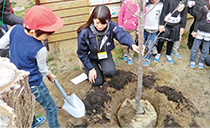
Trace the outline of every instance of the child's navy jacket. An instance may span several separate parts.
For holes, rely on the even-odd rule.
[[[78,34],[77,40],[78,44],[78,47],[77,52],[78,56],[83,63],[85,65],[90,69],[94,68],[90,61],[90,59],[95,60],[99,59],[97,58],[98,48],[96,39],[96,35],[92,32],[90,28],[89,27],[84,29],[79,33]],[[131,37],[124,29],[120,27],[112,21],[110,21],[109,24],[109,28],[106,34],[107,38],[106,45],[106,49],[107,53],[110,53],[115,47],[113,38],[114,40],[114,38],[121,44],[129,46],[131,49],[132,44],[135,44]],[[101,40],[98,40],[100,45]],[[105,51],[101,51],[99,52],[103,52]]]

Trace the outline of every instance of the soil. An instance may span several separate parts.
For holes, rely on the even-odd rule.
[[[163,48],[162,55],[158,64],[152,61],[148,67],[143,67],[142,73],[143,77],[142,99],[147,99],[154,107],[158,115],[158,119],[156,127],[210,127],[210,67],[205,66],[204,70],[197,68],[193,69],[189,67],[190,57],[190,51],[187,47],[186,42],[187,42],[186,37],[183,37],[179,52],[183,57],[182,59],[178,59],[172,56],[175,62],[174,64],[170,64],[165,57],[165,47]],[[127,98],[133,99],[136,95],[136,90],[138,83],[137,76],[137,70],[139,65],[137,55],[135,54],[133,65],[129,65],[122,59],[123,54],[121,46],[116,42],[116,47],[113,53],[113,58],[114,58],[117,70],[116,74],[112,77],[108,78],[106,77],[103,85],[99,87],[94,87],[86,80],[75,86],[70,80],[84,72],[80,68],[81,63],[76,54],[74,53],[61,56],[48,57],[48,65],[52,73],[56,75],[59,82],[67,94],[68,95],[74,93],[84,102],[86,109],[86,115],[82,118],[74,118],[66,111],[62,107],[64,103],[64,98],[54,84],[49,82],[45,77],[44,80],[58,108],[58,117],[61,127],[120,127],[117,118],[117,113],[123,101]],[[35,112],[37,117],[38,116],[46,115],[44,110],[37,102],[36,104]],[[46,121],[39,127],[48,127],[47,121]],[[130,117],[126,117],[127,119],[134,116],[132,112]]]
[[[182,59],[178,59],[172,56],[175,62],[173,65],[169,63],[164,56],[165,54],[165,47],[163,48],[162,55],[158,64],[152,61],[148,67],[143,67],[142,74],[143,72],[143,78],[142,99],[147,99],[155,108],[158,114],[158,121],[156,125],[158,127],[210,127],[210,105],[209,101],[210,93],[210,75],[209,77],[210,67],[205,66],[204,70],[197,68],[193,69],[189,67],[190,57],[190,51],[187,47],[186,42],[186,38],[183,38],[179,51],[183,57]],[[58,117],[62,127],[120,127],[117,118],[117,113],[122,102],[127,98],[133,99],[136,95],[136,90],[138,83],[137,73],[138,65],[138,59],[135,53],[134,62],[131,66],[124,61],[122,59],[123,54],[120,43],[116,43],[116,47],[113,53],[113,58],[114,58],[117,70],[116,74],[112,77],[105,77],[105,81],[103,85],[99,87],[94,87],[86,80],[75,86],[70,80],[84,72],[80,68],[81,62],[77,57],[76,53],[52,58],[53,60],[48,59],[48,64],[51,71],[56,75],[58,80],[68,95],[74,93],[84,102],[86,109],[85,117],[77,119],[72,116],[62,108],[64,101],[64,99],[55,85],[51,83],[46,79],[44,79],[50,91],[50,93],[54,99],[58,107]],[[37,104],[35,112],[38,115],[45,115],[45,112],[41,106]],[[131,112],[130,117],[126,117],[127,120],[134,115]],[[47,125],[47,120],[46,122],[42,125]]]

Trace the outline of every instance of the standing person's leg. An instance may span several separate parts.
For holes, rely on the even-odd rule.
[[[90,83],[94,86],[99,86],[103,84],[104,80],[102,72],[99,66],[99,61],[97,60],[91,60],[91,62],[95,70],[96,70],[97,76],[95,80],[95,83]],[[89,68],[88,70],[87,66],[84,65],[85,73],[86,71],[88,78],[89,76]]]
[[[197,67],[201,68],[205,68],[204,67],[205,58],[208,56],[209,50],[209,45],[210,41],[203,41],[201,53],[199,60],[199,66]]]
[[[180,35],[179,40],[180,41],[175,41],[173,45],[171,54],[176,57],[178,58],[182,58],[183,57],[179,54],[178,50],[180,45],[180,43],[182,39],[182,35]]]
[[[116,73],[116,69],[114,61],[112,57],[112,54],[110,53],[106,53],[108,54],[108,58],[107,59],[103,59],[99,61],[99,63],[101,67],[103,74],[103,75],[108,76],[109,76],[109,77],[114,75]]]
[[[60,126],[59,121],[58,123],[57,112],[58,114],[57,109],[57,107],[53,99],[49,93],[49,91],[44,82],[43,80],[40,85],[36,86],[32,86],[31,88],[31,92],[35,95],[36,101],[45,109],[48,121],[48,124],[50,128],[55,128],[53,127],[59,128]],[[35,127],[37,122],[38,121],[34,120],[32,126]]]
[[[129,50],[128,52],[129,47],[125,45],[122,45],[122,48],[124,52],[124,61],[128,61],[128,56]]]
[[[167,44],[166,57],[166,59],[170,62],[168,63],[172,63],[173,65],[174,62],[170,55],[171,53],[171,52],[174,42],[170,41],[168,41]]]
[[[149,45],[148,48],[149,49],[147,53],[146,61],[145,61],[144,65],[147,66],[150,64],[151,58],[153,51],[154,46],[156,45],[156,41],[158,41],[154,38],[156,38],[156,33],[150,33],[150,36],[148,40]]]
[[[190,62],[190,67],[195,68],[195,66],[198,50],[199,52],[199,46],[200,46],[202,42],[203,41],[195,38],[194,43],[193,41],[193,45],[191,49]]]
[[[161,52],[164,42],[165,41],[159,40],[157,46],[157,50],[158,52],[154,58],[154,62],[158,62],[160,58]]]
[[[128,51],[128,64],[132,64],[133,63],[133,59],[134,51],[133,50],[129,48]],[[136,31],[137,30],[127,30],[127,31],[130,35],[134,42],[135,42],[137,36]]]
[[[192,33],[194,29],[194,24],[196,20],[195,18],[190,28],[190,31],[189,32],[187,45],[189,49],[191,49],[193,45],[194,39],[194,37],[192,37]]]

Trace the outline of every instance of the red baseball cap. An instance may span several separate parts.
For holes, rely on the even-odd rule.
[[[27,10],[24,16],[24,26],[29,29],[34,30],[41,30],[47,32],[52,32],[57,30],[61,28],[64,24],[64,20],[59,17],[56,17],[52,10],[48,7],[43,5],[35,5]]]

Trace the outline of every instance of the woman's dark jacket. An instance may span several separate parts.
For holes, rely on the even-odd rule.
[[[90,61],[90,59],[95,60],[99,59],[98,58],[97,55],[98,51],[96,39],[96,37],[93,33],[90,28],[85,28],[80,32],[78,33],[77,42],[78,42],[78,46],[77,53],[79,58],[82,62],[82,63],[88,67],[88,69],[92,69],[93,67],[93,66]],[[106,45],[106,49],[107,53],[110,53],[115,47],[114,42],[114,38],[121,44],[129,46],[131,49],[132,44],[135,44],[131,37],[124,29],[120,27],[112,21],[110,21],[109,24],[109,28],[106,34],[107,38]],[[99,39],[98,41],[100,45],[101,40]],[[99,52],[104,52],[104,48],[101,49],[103,50]]]

